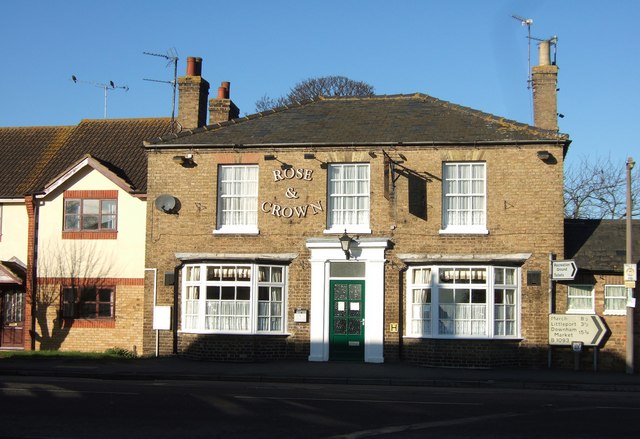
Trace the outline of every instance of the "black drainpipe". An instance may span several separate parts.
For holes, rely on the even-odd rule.
[[[181,270],[184,265],[184,262],[180,262],[174,269],[174,282],[173,286],[174,300],[174,310],[172,318],[173,338],[173,354],[176,355],[178,354],[178,326],[179,318],[178,320],[179,310],[180,273]]]

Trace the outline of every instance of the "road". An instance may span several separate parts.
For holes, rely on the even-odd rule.
[[[640,396],[633,392],[602,392],[376,386],[197,381],[143,381],[24,377],[0,377],[0,438],[148,438],[333,438],[516,438],[636,438],[640,436]]]

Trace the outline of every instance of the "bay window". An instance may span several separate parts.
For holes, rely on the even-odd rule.
[[[239,264],[190,264],[183,268],[182,330],[187,332],[210,333],[284,333],[285,292],[286,267],[273,265]]]
[[[424,267],[411,267],[408,272],[408,309],[407,336],[442,338],[484,338],[517,337],[519,333],[519,319],[518,302],[519,298],[518,269],[511,267],[473,266],[428,266]]]

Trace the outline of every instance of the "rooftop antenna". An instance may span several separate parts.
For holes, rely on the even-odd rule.
[[[107,119],[107,92],[110,90],[123,89],[125,92],[129,90],[129,86],[117,86],[112,80],[107,83],[100,83],[89,81],[80,80],[73,74],[71,78],[74,83],[80,83],[92,85],[98,87],[103,88],[104,92],[104,118]]]
[[[528,62],[527,85],[527,89],[530,89],[532,81],[531,74],[531,26],[533,23],[533,19],[528,18],[524,18],[520,16],[516,15],[512,15],[512,19],[513,18],[521,22],[522,26],[527,26],[528,36],[527,34],[528,46]]]
[[[175,133],[175,106],[176,96],[177,74],[177,65],[179,58],[177,52],[175,48],[168,49],[166,54],[162,54],[147,52],[142,53],[146,55],[160,57],[168,60],[167,68],[172,62],[174,67],[174,75],[173,80],[169,81],[162,80],[148,79],[143,79],[147,81],[165,83],[172,85],[173,92],[172,101],[171,127],[171,131]]]

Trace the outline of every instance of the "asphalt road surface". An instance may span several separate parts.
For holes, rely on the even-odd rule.
[[[143,381],[24,377],[0,377],[0,438],[138,438],[250,438],[254,439],[267,438],[401,438],[635,438],[640,437],[640,394],[632,392],[601,392],[377,386],[198,381]]]

